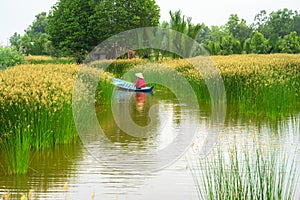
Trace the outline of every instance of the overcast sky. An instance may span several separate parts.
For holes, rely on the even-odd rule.
[[[291,10],[296,10],[300,12],[300,0],[209,0],[205,1],[199,0],[156,0],[156,3],[161,7],[161,20],[169,20],[169,10],[175,11],[177,10],[181,10],[182,14],[192,18],[192,23],[204,23],[209,26],[214,25],[224,25],[227,21],[230,14],[237,14],[240,19],[244,18],[248,24],[252,23],[255,15],[264,9],[269,13],[272,11],[276,11],[279,9],[287,8]],[[0,0],[0,45],[6,45],[10,37],[16,32],[20,34],[24,34],[24,30],[34,21],[36,15],[44,11],[48,12],[51,8],[58,0]]]

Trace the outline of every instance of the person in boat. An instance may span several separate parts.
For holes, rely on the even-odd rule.
[[[145,88],[146,86],[146,84],[142,73],[137,73],[135,74],[137,78],[136,81],[135,85],[136,87],[136,88],[140,89],[141,88]]]

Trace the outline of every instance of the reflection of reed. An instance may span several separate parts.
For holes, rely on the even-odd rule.
[[[14,188],[10,192],[11,198],[20,198],[21,193],[26,193],[27,198],[30,195],[38,196],[47,193],[51,196],[51,192],[62,192],[64,188],[64,183],[68,183],[71,177],[77,173],[76,165],[81,158],[81,151],[82,149],[80,143],[58,146],[53,149],[48,149],[41,152],[35,152],[32,157],[28,174],[20,176],[6,176],[0,172],[0,183],[1,187],[8,188]],[[0,194],[2,193],[0,188]]]

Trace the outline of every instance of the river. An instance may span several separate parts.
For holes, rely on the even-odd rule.
[[[227,105],[227,115],[217,134],[210,132],[210,105],[200,104],[198,110],[178,101],[172,93],[165,90],[155,90],[154,94],[137,93],[117,90],[113,94],[112,106],[100,106],[96,108],[99,124],[103,133],[100,137],[91,131],[88,141],[80,141],[75,144],[58,146],[54,149],[33,153],[29,173],[23,176],[6,176],[0,172],[0,197],[9,192],[11,199],[20,199],[23,194],[27,194],[30,189],[34,190],[31,199],[108,199],[133,200],[137,199],[150,200],[154,199],[191,200],[197,199],[197,193],[188,162],[195,142],[201,147],[201,151],[205,149],[204,155],[209,154],[210,150],[218,145],[222,146],[230,144],[234,137],[240,144],[252,139],[254,134],[261,140],[262,144],[268,144],[274,140],[279,141],[283,147],[290,150],[294,149],[296,162],[298,167],[300,160],[300,144],[299,125],[300,115],[293,115],[287,119],[281,120],[250,119],[244,116],[237,110],[235,105]],[[300,193],[296,192],[296,198],[300,198]],[[131,123],[134,123],[137,129],[133,129]],[[299,183],[296,191],[300,190]]]

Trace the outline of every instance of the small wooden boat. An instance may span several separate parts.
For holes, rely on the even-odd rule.
[[[135,84],[130,82],[125,81],[117,78],[113,78],[112,80],[112,84],[118,87],[118,88],[132,91],[139,92],[152,92],[152,91],[154,87],[154,86],[142,88],[136,88]]]

